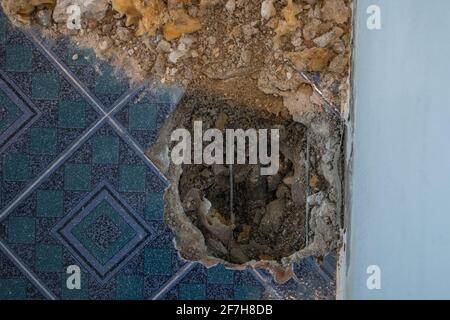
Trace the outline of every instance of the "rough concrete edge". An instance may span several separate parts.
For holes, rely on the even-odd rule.
[[[201,232],[192,224],[184,214],[180,204],[177,182],[182,172],[181,166],[175,166],[169,161],[168,150],[170,132],[177,122],[176,118],[184,116],[176,111],[164,124],[159,133],[156,141],[148,155],[153,162],[169,180],[170,185],[165,194],[166,211],[165,221],[174,232],[176,249],[186,255],[184,259],[192,261],[197,261],[208,267],[222,263],[225,267],[237,270],[250,269],[264,269],[270,272],[276,281],[281,284],[287,282],[293,275],[293,263],[298,262],[303,258],[310,256],[324,256],[332,250],[337,250],[340,245],[340,238],[333,241],[329,246],[324,244],[324,237],[319,232],[317,241],[313,241],[306,247],[288,257],[283,258],[281,263],[274,261],[250,261],[244,264],[236,265],[215,257],[210,256],[204,243]],[[326,125],[331,130],[339,131],[339,137],[335,136],[334,144],[328,148],[325,145],[334,139],[323,141],[319,134],[317,143],[331,155],[331,167],[326,166],[327,162],[322,162],[322,173],[331,186],[335,187],[336,198],[342,203],[343,192],[341,183],[335,184],[342,180],[342,145],[343,141],[342,128],[342,123],[331,116],[324,117],[311,112],[304,116],[306,122]],[[311,215],[310,219],[321,219],[326,210],[334,206],[334,209],[327,212],[334,212],[334,222],[323,234],[336,234],[341,228],[342,205],[325,200],[320,207],[322,211],[317,210],[316,215]],[[196,242],[200,245],[194,250],[191,242]],[[172,202],[172,207],[166,204]]]
[[[355,67],[354,63],[356,55],[354,43],[356,36],[356,22],[357,0],[353,0],[351,9],[352,11],[352,27],[351,40],[352,50],[350,70],[348,81],[348,98],[343,110],[343,119],[345,127],[345,137],[344,146],[345,150],[344,159],[344,175],[343,220],[344,218],[341,234],[342,244],[337,254],[336,287],[336,300],[345,300],[347,297],[347,278],[349,267],[349,260],[350,250],[349,246],[351,231],[351,208],[352,188],[353,152],[353,137],[354,131],[353,126],[354,112],[354,97],[353,93],[355,92],[354,73]]]

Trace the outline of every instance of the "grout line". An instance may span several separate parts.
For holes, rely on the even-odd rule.
[[[118,135],[122,137],[122,138],[140,157],[153,171],[168,187],[169,183],[167,179],[153,163],[147,156],[143,150],[140,146],[131,136],[118,122],[111,118],[107,115],[106,117],[111,126],[113,127]]]
[[[103,125],[106,120],[111,121],[110,114],[114,112],[117,107],[121,107],[119,103],[117,106],[112,109],[102,117],[89,129],[72,144],[67,150],[60,154],[58,158],[54,160],[52,164],[36,179],[11,203],[4,209],[0,215],[0,222],[2,222],[21,201],[34,191],[37,186],[45,179],[53,173],[69,157],[88,139],[92,136],[99,127]],[[139,147],[133,140],[127,141],[129,139],[129,135],[123,133],[124,129],[119,127],[115,127],[117,132],[128,144],[132,144],[140,156],[152,169],[157,170],[156,173],[163,181],[167,183],[167,180],[147,157]],[[112,125],[117,124],[113,122]]]
[[[2,240],[0,240],[0,250],[8,257],[10,261],[14,263],[29,280],[45,297],[51,300],[57,300],[58,298],[50,291],[46,288],[32,271],[28,269],[24,263],[4,244]]]
[[[38,177],[17,197],[4,209],[0,215],[0,222],[2,222],[21,201],[36,189],[41,182],[49,176],[62,165],[62,163],[76,151],[87,139],[91,137],[100,126],[104,123],[108,116],[104,116],[90,128],[76,141],[65,151],[56,158],[48,168]]]
[[[117,101],[115,101],[113,106],[111,110],[112,112],[107,112],[108,115],[111,116],[115,115],[119,110],[127,104],[143,89],[144,89],[147,84],[148,83],[143,83],[138,86],[129,90],[126,92],[120,97],[119,97]]]
[[[59,60],[52,52],[41,43],[35,34],[29,31],[25,33],[28,37],[55,66],[78,90],[103,116],[99,119],[86,131],[64,152],[58,156],[49,167],[41,174],[0,214],[0,223],[4,220],[18,204],[38,187],[42,181],[52,174],[56,170],[91,136],[95,133],[98,128],[103,125],[106,120],[110,122],[119,135],[128,143],[162,180],[167,183],[167,180],[148,158],[140,147],[120,125],[111,116],[132,99],[144,86],[144,84],[127,93],[116,101],[112,109],[106,112],[100,101],[90,94],[88,89],[81,83],[76,78]],[[0,249],[24,274],[43,295],[50,299],[54,300],[58,298],[44,286],[32,271],[0,240]],[[181,269],[173,280],[176,281],[192,269],[195,264],[189,264]],[[171,282],[163,289],[170,290]]]
[[[30,115],[29,119],[25,121],[25,125],[20,129],[12,134],[3,145],[0,149],[0,153],[2,153],[12,144],[17,141],[12,138],[17,138],[23,135],[26,130],[30,127],[41,117],[42,113],[30,100],[22,91],[19,87],[12,82],[3,70],[0,69],[0,87],[4,93],[8,96],[8,98],[16,104],[26,108],[31,109],[31,113],[35,113],[34,115]],[[15,125],[13,123],[10,127]],[[24,115],[26,114],[24,111]]]
[[[64,73],[67,78],[79,91],[91,104],[93,106],[102,114],[106,114],[103,107],[102,107],[100,102],[90,94],[88,89],[84,85],[78,81],[75,77],[64,65],[56,56],[53,52],[52,52],[45,46],[34,32],[30,30],[26,30],[23,34],[28,35],[28,37],[52,63],[53,65],[63,73]]]
[[[104,106],[95,98],[83,84],[79,82],[75,76],[65,66],[54,53],[44,46],[37,36],[32,31],[27,31],[27,33],[31,38],[31,39],[54,64],[61,71],[65,74],[69,81],[80,90],[85,97],[90,101],[92,105],[108,118],[108,121],[116,131],[142,159],[167,186],[169,181],[167,179],[145,154],[145,153],[139,145],[123,127],[111,116],[115,113],[137,94],[149,82],[146,82],[125,95],[117,101],[111,110],[105,110]]]
[[[177,285],[179,281],[191,271],[197,264],[196,262],[190,262],[185,265],[179,269],[175,275],[150,299],[153,300],[159,300],[169,291],[176,285]]]

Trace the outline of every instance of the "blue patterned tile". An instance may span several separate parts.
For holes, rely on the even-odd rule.
[[[203,284],[181,283],[179,287],[178,299],[183,300],[205,300],[206,298],[206,286]]]
[[[147,248],[144,254],[145,258],[144,263],[144,272],[149,275],[154,276],[169,276],[173,273],[172,266],[172,253],[170,248],[165,249],[161,248],[162,249]]]
[[[0,279],[0,300],[22,300],[26,299],[26,287],[27,285],[24,279]]]
[[[21,91],[20,87],[0,69],[0,98],[3,102],[1,111],[5,116],[0,124],[0,149],[2,161],[1,174],[4,182],[1,186],[2,195],[0,207],[4,208],[13,201],[30,182],[44,172],[50,165],[62,152],[66,151],[75,140],[82,135],[86,128],[98,118],[98,114],[90,107],[84,112],[83,125],[79,125],[75,128],[68,128],[64,124],[60,125],[58,121],[59,106],[65,104],[57,100],[36,100],[35,98],[49,97],[54,94],[55,86],[51,85],[47,89],[39,87],[34,89],[35,96],[30,92],[26,93]]]
[[[145,149],[149,148],[155,141],[158,131],[164,122],[174,109],[181,98],[183,94],[183,90],[177,86],[167,86],[160,84],[156,85],[151,83],[151,85],[146,87],[137,93],[133,99],[119,112],[115,116],[118,121],[123,125],[137,142]]]
[[[118,277],[117,282],[117,289],[116,296],[118,300],[141,300],[143,297],[143,278],[139,276],[132,275],[130,276],[122,276]]]
[[[37,271],[46,272],[58,272],[62,270],[62,247],[59,245],[37,244],[35,253],[36,257],[35,263],[35,267]]]
[[[13,27],[0,11],[0,299],[149,299],[261,299],[272,296],[309,298],[319,290],[327,297],[332,295],[329,277],[334,273],[331,266],[319,272],[306,263],[295,267],[297,278],[282,286],[275,284],[269,274],[255,276],[255,272],[227,270],[223,265],[207,268],[198,263],[184,261],[174,247],[174,235],[164,221],[164,192],[167,187],[166,180],[143,154],[154,142],[160,128],[185,93],[182,88],[148,82],[140,87],[132,87],[126,77],[104,61],[99,61],[91,50],[77,48],[67,39],[50,40],[36,34]],[[68,266],[78,266],[81,270],[81,288],[68,288]]]
[[[115,101],[131,89],[130,82],[125,74],[115,69],[107,63],[97,59],[92,50],[83,48],[77,48],[68,38],[59,38],[50,49],[54,55],[58,58],[60,62],[66,65],[69,69],[98,100],[107,108],[112,107]]]
[[[235,286],[231,284],[232,285],[218,285],[210,284],[212,285],[207,285],[206,291],[207,295],[206,294],[206,299],[211,300],[233,300],[235,296]]]
[[[164,299],[170,299],[174,298],[183,300],[198,299],[225,300],[230,300],[234,299],[243,300],[257,300],[262,299],[265,289],[260,282],[255,279],[248,270],[242,271],[235,271],[226,269],[223,265],[219,265],[209,268],[197,264],[180,282],[173,290],[168,292]]]
[[[64,197],[63,191],[53,190],[38,190],[36,196],[37,199],[36,204],[36,217],[59,217],[63,216],[63,195]]]
[[[218,266],[213,268],[208,269],[207,271],[208,283],[211,284],[233,284],[234,280],[234,272],[225,268],[222,264]]]
[[[32,70],[32,66],[33,52],[31,47],[27,45],[13,45],[6,48],[6,71],[26,72],[30,72]]]
[[[59,240],[81,261],[90,272],[102,282],[106,282],[153,236],[153,232],[145,223],[107,182],[103,182],[96,188],[54,227],[53,231]]]
[[[236,285],[234,289],[234,299],[237,300],[257,300],[261,299],[262,295],[262,288],[258,286],[246,285]]]
[[[8,240],[10,243],[23,244],[33,244],[35,241],[35,232],[36,228],[35,223],[35,219],[28,217],[12,217],[9,222],[8,228],[9,226],[8,235],[9,235]]]

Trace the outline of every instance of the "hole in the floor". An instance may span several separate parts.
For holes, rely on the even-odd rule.
[[[280,260],[306,247],[306,220],[307,214],[306,201],[309,185],[306,167],[306,159],[314,156],[315,148],[307,148],[307,129],[302,124],[258,110],[217,99],[188,98],[183,102],[187,105],[174,112],[183,115],[176,117],[178,121],[173,128],[186,128],[194,138],[194,121],[203,121],[203,132],[210,128],[237,129],[279,129],[280,134],[279,171],[274,175],[261,175],[261,165],[257,164],[230,165],[224,164],[205,165],[201,164],[183,164],[180,179],[172,182],[178,184],[179,196],[184,213],[201,232],[205,240],[209,255],[234,264],[241,264],[254,260]],[[314,173],[318,185],[324,180]],[[204,147],[210,143],[204,142]]]

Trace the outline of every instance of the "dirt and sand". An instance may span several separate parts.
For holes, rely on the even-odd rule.
[[[68,35],[79,45],[93,48],[99,56],[114,61],[115,65],[122,66],[131,79],[138,81],[149,76],[157,78],[162,82],[178,82],[216,93],[250,105],[257,105],[276,115],[287,110],[295,117],[305,109],[319,107],[324,103],[316,98],[310,84],[315,83],[330,103],[338,110],[347,100],[347,83],[350,55],[350,4],[348,0],[283,0],[277,1],[263,0],[135,0],[131,1],[85,0],[1,0],[3,6],[14,20],[41,26],[43,31],[53,36]],[[71,4],[78,4],[80,9],[79,21],[72,20],[78,15],[66,13]],[[300,102],[300,106],[293,106],[292,100]],[[76,27],[78,21],[80,29],[69,29]]]

